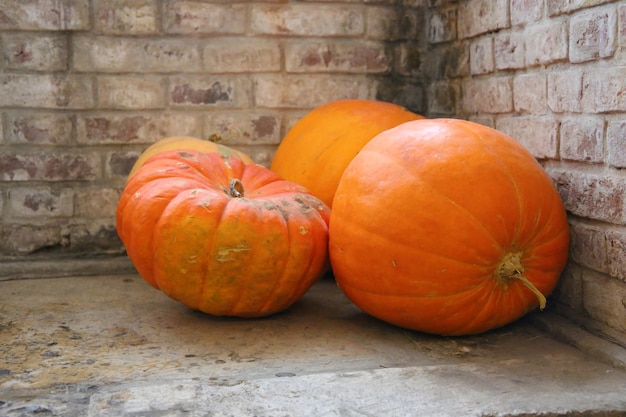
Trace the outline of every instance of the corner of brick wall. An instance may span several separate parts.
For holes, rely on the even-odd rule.
[[[428,14],[428,40],[431,53],[427,73],[431,81],[427,93],[428,112],[432,115],[461,117],[485,124],[507,133],[519,141],[537,158],[552,177],[568,212],[571,231],[570,260],[549,303],[558,311],[581,320],[591,320],[607,328],[626,334],[626,145],[626,4],[621,1],[600,0],[581,2],[559,1],[485,0],[468,0],[463,2],[442,1],[430,8]]]
[[[248,152],[257,162],[267,166],[286,131],[307,111],[328,101],[345,98],[377,98],[398,103],[424,113],[425,96],[419,70],[423,57],[421,0],[395,1],[333,1],[317,2],[237,1],[145,0],[87,1],[3,0],[0,24],[0,124],[0,261],[27,261],[73,256],[123,256],[124,249],[116,234],[114,214],[126,177],[138,155],[153,142],[168,136],[220,136],[225,144]]]

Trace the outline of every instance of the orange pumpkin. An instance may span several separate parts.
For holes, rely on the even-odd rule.
[[[327,247],[329,209],[302,186],[283,180],[270,170],[259,165],[247,165],[233,155],[182,150],[171,150],[159,153],[148,160],[128,181],[117,206],[117,230],[131,260],[141,276],[151,285],[191,308],[215,315],[250,317],[264,316],[284,310],[301,297],[315,280],[328,268]]]
[[[283,139],[276,152],[270,168],[284,178],[303,185],[330,207],[341,175],[349,163],[365,144],[381,132],[405,122],[424,118],[395,104],[372,100],[354,100],[334,101],[318,107],[307,114],[294,125]]]
[[[216,152],[228,155],[233,155],[237,157],[247,164],[253,164],[254,162],[249,156],[242,152],[209,140],[205,140],[193,137],[185,136],[175,136],[162,139],[149,146],[138,158],[130,172],[129,177],[133,175],[149,158],[158,153],[169,150],[194,150],[207,153]]]
[[[430,333],[448,335],[476,334],[507,324],[539,306],[543,309],[546,296],[554,289],[568,257],[569,230],[565,210],[552,180],[529,152],[513,139],[493,129],[462,120],[441,119],[409,122],[380,134],[366,145],[345,171],[337,189],[330,221],[329,247],[331,263],[338,285],[355,304],[367,313],[398,326]]]

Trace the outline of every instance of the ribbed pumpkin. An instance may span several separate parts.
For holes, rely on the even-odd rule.
[[[157,153],[169,150],[194,150],[207,153],[216,152],[227,155],[233,155],[237,157],[247,164],[253,164],[254,162],[249,156],[242,152],[209,140],[204,140],[199,138],[187,136],[173,136],[159,140],[147,148],[140,156],[135,163],[129,174],[129,178],[151,157]]]
[[[330,207],[341,175],[349,163],[365,144],[381,132],[405,122],[424,118],[398,105],[381,101],[352,99],[354,100],[339,100],[322,105],[308,113],[293,126],[281,142],[275,154],[270,168],[284,178],[303,185]]]
[[[191,308],[215,315],[250,317],[264,316],[284,310],[301,297],[315,280],[328,268],[327,248],[329,209],[302,186],[283,180],[268,169],[258,165],[247,165],[233,155],[182,150],[172,150],[159,153],[151,158],[128,180],[117,207],[117,230],[131,260],[141,276],[151,285]]]
[[[450,335],[477,334],[512,322],[538,306],[545,307],[545,298],[555,287],[568,258],[569,229],[565,210],[551,179],[530,153],[512,138],[496,130],[467,121],[440,119],[409,122],[382,133],[367,144],[348,166],[338,186],[331,215],[329,248],[332,268],[339,286],[354,303],[367,313],[398,326],[435,334]]]

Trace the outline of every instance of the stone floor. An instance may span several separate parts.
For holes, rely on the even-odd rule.
[[[452,338],[431,336],[394,327],[366,315],[350,303],[328,276],[315,284],[308,293],[288,311],[267,318],[250,320],[212,317],[190,310],[148,286],[136,274],[0,281],[0,416],[391,416],[626,416],[626,356],[623,348],[592,337],[551,312],[535,313],[511,325],[479,336]],[[585,349],[560,341],[567,335]]]

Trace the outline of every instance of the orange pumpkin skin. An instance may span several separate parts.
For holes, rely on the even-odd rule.
[[[286,179],[303,185],[330,207],[340,178],[348,164],[366,143],[383,131],[405,122],[424,118],[395,104],[372,100],[358,100],[354,99],[330,102],[311,111],[296,123],[282,140],[274,156],[270,169]]]
[[[569,234],[566,212],[551,179],[533,157],[513,139],[493,129],[462,120],[441,119],[409,122],[381,134],[366,145],[345,171],[337,190],[330,222],[329,250],[332,268],[339,286],[354,303],[367,313],[398,326],[435,334],[454,335],[478,334],[511,322],[537,307],[539,298],[522,280],[522,276],[545,296],[552,292],[567,261]]]
[[[160,152],[171,150],[194,150],[207,153],[218,152],[228,155],[233,155],[237,157],[247,164],[253,164],[254,162],[249,156],[242,152],[220,144],[207,140],[200,139],[195,137],[183,136],[174,136],[162,139],[149,146],[138,158],[130,172],[129,177],[133,175],[149,158]]]
[[[328,269],[327,249],[329,209],[302,186],[283,180],[274,173],[259,165],[246,165],[238,157],[194,151],[171,150],[159,153],[147,161],[128,181],[117,206],[117,230],[131,260],[141,276],[151,285],[193,309],[220,316],[261,317],[284,310],[301,297],[315,280]]]

